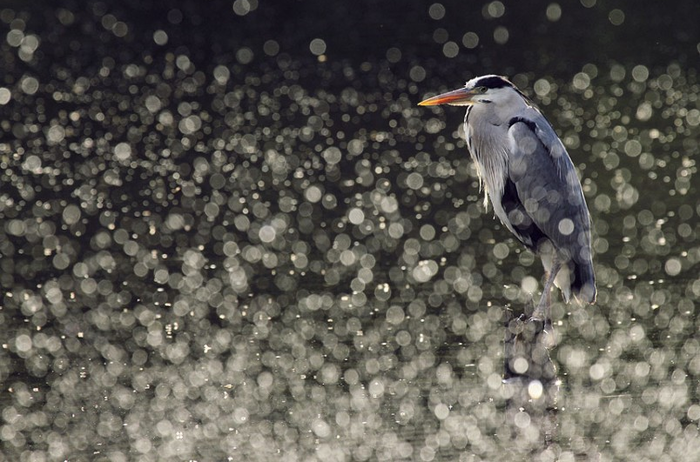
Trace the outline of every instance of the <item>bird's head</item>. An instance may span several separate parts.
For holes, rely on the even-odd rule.
[[[457,106],[467,106],[482,103],[486,104],[491,103],[498,105],[511,103],[514,97],[526,99],[522,93],[509,81],[504,77],[493,75],[488,75],[477,77],[467,82],[465,87],[435,96],[420,102],[419,106],[427,106],[447,104]]]

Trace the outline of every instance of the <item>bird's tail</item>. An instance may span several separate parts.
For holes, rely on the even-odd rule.
[[[571,281],[571,291],[576,299],[582,302],[595,303],[596,297],[596,285],[595,276],[592,263],[589,260],[588,262],[578,263],[573,263],[573,277]]]

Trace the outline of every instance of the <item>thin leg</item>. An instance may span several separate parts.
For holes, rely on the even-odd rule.
[[[544,321],[546,322],[550,320],[551,290],[555,279],[561,267],[561,264],[555,253],[553,258],[551,270],[547,275],[546,278],[540,301],[533,311],[532,318]]]

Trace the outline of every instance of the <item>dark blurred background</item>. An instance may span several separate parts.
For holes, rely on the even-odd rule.
[[[115,2],[86,1],[40,2],[4,1],[3,6],[26,15],[27,30],[51,31],[45,39],[57,45],[51,50],[42,50],[50,59],[54,53],[69,54],[73,63],[88,66],[92,59],[113,54],[110,47],[118,43],[123,60],[132,60],[143,54],[157,52],[150,44],[155,30],[164,30],[168,36],[168,49],[185,52],[200,65],[212,65],[230,58],[242,47],[251,48],[258,64],[265,59],[264,44],[270,41],[277,42],[279,51],[299,60],[310,56],[309,44],[315,39],[324,40],[328,61],[347,60],[356,63],[386,59],[388,49],[398,48],[404,61],[421,61],[430,72],[450,70],[459,81],[469,72],[535,72],[559,75],[575,72],[585,63],[604,64],[611,62],[664,66],[672,61],[684,66],[696,66],[698,58],[700,4],[691,0],[676,1],[671,5],[650,0],[634,1],[585,0],[559,3],[547,1],[518,2],[444,1],[439,2],[337,1],[261,1],[253,0],[225,1],[128,1]],[[128,31],[124,37],[115,37],[109,29],[114,25],[101,20],[108,15],[127,24]],[[446,58],[442,50],[447,42],[456,43],[460,51],[452,58]],[[72,18],[61,17],[61,8],[71,12]],[[470,32],[477,35],[478,43],[464,36]],[[36,65],[48,65],[50,60],[38,59]]]

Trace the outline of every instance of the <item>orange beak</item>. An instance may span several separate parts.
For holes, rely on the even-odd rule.
[[[475,94],[473,90],[467,90],[466,88],[463,88],[441,94],[422,101],[417,105],[422,106],[429,106],[446,104],[458,106],[462,106],[469,105],[474,103],[471,99]]]

